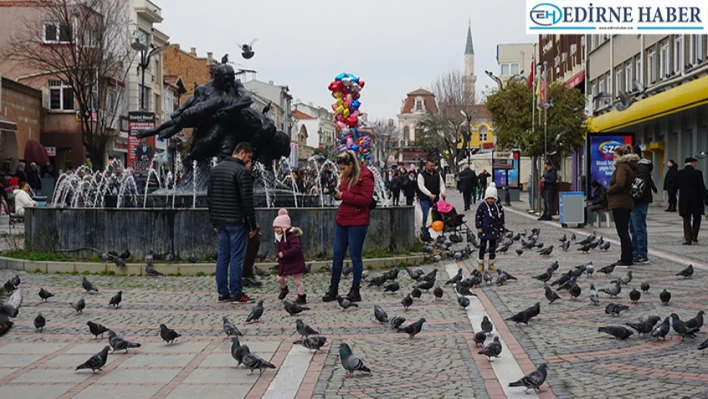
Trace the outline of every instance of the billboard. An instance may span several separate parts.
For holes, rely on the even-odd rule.
[[[623,145],[633,145],[634,134],[629,133],[587,133],[587,165],[588,177],[586,180],[586,194],[589,199],[592,195],[591,182],[595,179],[602,185],[609,189],[610,179],[615,168],[613,166],[614,156],[613,154],[616,147]]]
[[[493,181],[498,188],[506,187],[508,183],[510,189],[516,189],[520,188],[519,181],[520,168],[519,163],[520,155],[520,151],[494,151],[492,156],[493,172]]]
[[[155,114],[151,112],[136,111],[129,113],[128,127],[129,131],[128,144],[128,167],[132,169],[135,174],[142,175],[146,175],[150,168],[155,151],[155,136],[140,139],[136,137],[137,133],[144,130],[150,129],[155,127]]]

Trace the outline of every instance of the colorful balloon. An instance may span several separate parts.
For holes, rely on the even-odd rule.
[[[439,220],[432,223],[432,229],[436,232],[440,232],[442,231],[444,227],[444,223],[441,221]]]

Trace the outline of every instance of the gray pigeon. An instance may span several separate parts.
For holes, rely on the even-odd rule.
[[[592,304],[597,305],[600,303],[599,298],[598,292],[594,285],[595,284],[591,284],[589,293],[589,297]]]
[[[553,275],[553,271],[550,267],[547,271],[542,274],[535,276],[532,277],[532,278],[540,281],[545,283],[549,281],[552,277]]]
[[[626,325],[637,331],[639,335],[643,334],[645,335],[651,333],[653,329],[653,325],[651,325],[648,323],[643,323],[641,322],[637,323],[633,323],[629,322],[624,324]]]
[[[668,305],[669,302],[671,298],[671,293],[665,289],[659,295],[661,301],[664,305]]]
[[[473,339],[475,343],[475,346],[479,347],[483,347],[487,336],[483,331],[479,331],[474,335]]]
[[[545,289],[545,296],[549,303],[550,304],[554,303],[557,299],[558,300],[562,298],[556,293],[558,292],[553,291],[550,287],[546,286]]]
[[[294,344],[298,344],[303,346],[308,349],[313,350],[316,352],[320,350],[324,346],[326,345],[327,338],[322,336],[313,336],[307,338],[294,341]]]
[[[678,276],[682,276],[685,278],[691,278],[694,272],[694,270],[692,264],[690,264],[687,268],[683,270],[676,274]]]
[[[164,276],[164,274],[160,272],[155,269],[154,268],[151,263],[148,262],[145,267],[145,271],[146,275],[151,277]]]
[[[263,301],[264,300],[259,300],[256,305],[251,311],[249,315],[246,320],[247,323],[254,322],[259,322],[264,312]]]
[[[645,323],[651,325],[653,328],[660,320],[661,322],[661,317],[657,316],[645,315],[646,316],[641,316],[639,320],[640,323]]]
[[[292,304],[288,301],[284,301],[283,303],[284,305],[284,309],[292,316],[300,313],[306,310],[310,310],[310,308],[308,307],[303,307],[298,305]]]
[[[497,335],[492,342],[478,353],[487,356],[490,361],[492,357],[498,358],[502,351],[502,346],[499,340],[499,338]]]
[[[631,336],[633,332],[621,326],[607,326],[605,327],[599,327],[597,332],[602,332],[606,333],[615,337],[619,340],[625,340]]]
[[[416,287],[415,286],[411,292],[411,296],[415,299],[420,299],[422,295],[422,291],[418,288]]]
[[[619,316],[621,311],[627,310],[631,308],[630,307],[626,305],[618,304],[614,303],[610,303],[606,306],[605,311],[605,313],[608,314],[612,315]]]
[[[394,316],[394,317],[389,319],[389,323],[392,329],[398,329],[406,320],[405,318],[398,316]]]
[[[383,323],[387,323],[389,320],[388,316],[384,310],[380,307],[378,305],[374,305],[374,312],[375,318],[378,322]]]
[[[237,367],[242,364],[244,355],[251,352],[247,345],[241,345],[238,337],[232,337],[232,343],[230,351],[233,358],[238,362]]]
[[[78,301],[70,303],[70,306],[75,309],[77,313],[82,313],[82,312],[86,305],[85,302],[84,298],[80,298]]]
[[[350,301],[349,299],[345,298],[338,294],[337,299],[339,305],[342,309],[342,311],[346,311],[348,308],[353,307],[358,307],[358,304],[355,303]]]
[[[82,280],[82,287],[87,291],[85,292],[89,293],[93,291],[98,292],[98,289],[84,276]]]
[[[301,339],[304,338],[308,337],[312,335],[317,335],[320,333],[319,332],[313,329],[308,325],[304,323],[301,319],[297,319],[296,322],[296,328],[297,332],[301,335]]]
[[[87,324],[91,333],[96,337],[93,339],[97,339],[98,335],[101,335],[102,339],[103,338],[103,334],[109,330],[101,324],[92,322],[93,321],[88,321]]]
[[[401,302],[404,307],[404,311],[408,311],[409,307],[413,304],[413,300],[410,295],[410,294],[403,298]]]
[[[491,334],[493,330],[493,325],[486,315],[484,315],[481,324],[481,331],[485,333],[486,334]]]
[[[703,316],[705,312],[702,310],[698,312],[697,316],[685,322],[686,326],[689,328],[700,328],[702,327],[704,322],[703,317]]]
[[[173,343],[177,338],[181,337],[181,334],[177,333],[176,331],[169,328],[164,324],[160,324],[160,335],[161,337],[168,345]]]
[[[538,251],[540,255],[545,256],[549,256],[552,252],[554,248],[554,245],[552,245],[550,246],[539,251]]]
[[[418,288],[427,292],[435,285],[435,280],[430,280],[432,281],[425,281],[422,283],[417,285],[417,289]]]
[[[223,319],[223,330],[227,336],[243,336],[243,335],[237,327],[231,322],[230,322],[226,316],[224,316]]]
[[[446,285],[455,284],[459,283],[462,279],[462,269],[460,268],[458,268],[458,273],[445,283]]]
[[[114,309],[116,309],[120,307],[120,304],[122,300],[122,291],[118,291],[118,293],[113,296],[110,300],[109,302],[109,306],[113,306]]]
[[[640,286],[641,290],[645,293],[649,293],[648,292],[650,288],[650,284],[646,282],[642,282]]]
[[[519,323],[527,324],[528,326],[530,320],[540,314],[540,304],[538,301],[535,305],[520,312],[506,319],[506,320],[513,321],[518,324]]]
[[[110,348],[107,344],[102,350],[102,351],[94,355],[88,360],[84,363],[78,366],[77,366],[76,370],[85,369],[91,369],[95,375],[96,371],[101,371],[102,367],[104,367],[107,361],[108,353]]]
[[[463,308],[465,308],[469,306],[470,305],[470,301],[467,297],[463,296],[459,296],[458,299],[458,304]]]
[[[259,369],[261,375],[266,368],[276,369],[275,365],[265,360],[257,355],[253,353],[249,352],[244,355],[242,360],[245,367],[249,369],[250,371],[249,375],[251,375],[255,369]]]
[[[394,293],[400,289],[400,286],[398,282],[394,282],[389,284],[384,287],[384,292],[389,292]]]
[[[437,286],[433,291],[434,297],[435,295],[436,300],[438,300],[442,299],[444,290],[441,287]]]
[[[539,392],[543,392],[539,387],[545,382],[547,375],[547,363],[543,363],[538,366],[537,370],[530,373],[519,380],[515,382],[509,383],[509,387],[522,387],[522,386],[526,388],[525,393],[528,393],[528,389],[534,389],[534,391],[538,390]]]
[[[36,317],[34,320],[34,327],[41,332],[43,332],[43,328],[44,328],[46,324],[46,320],[42,314],[41,311]]]
[[[614,286],[613,286],[606,288],[600,289],[599,291],[607,294],[611,297],[615,297],[620,293],[622,288],[620,283],[617,281]]]
[[[619,278],[618,279],[617,281],[623,285],[627,285],[631,282],[633,277],[632,275],[632,271],[628,271],[626,275]]]
[[[48,291],[43,288],[41,288],[38,294],[42,300],[46,302],[49,298],[54,296],[55,295]]]
[[[370,369],[364,365],[363,361],[353,354],[351,349],[347,343],[341,343],[339,348],[340,360],[343,367],[347,372],[346,378],[353,378],[353,371],[361,371],[371,373]]]
[[[666,317],[663,322],[656,326],[655,326],[653,331],[651,332],[651,336],[654,338],[661,338],[665,340],[665,336],[669,333],[671,327],[670,324],[670,318]]]
[[[410,325],[403,328],[398,328],[398,332],[404,333],[403,332],[408,334],[411,339],[415,337],[422,329],[422,325],[426,322],[426,318],[422,318]]]
[[[631,292],[629,294],[630,300],[635,303],[638,302],[641,297],[641,293],[635,288],[633,288]]]
[[[485,271],[483,274],[483,279],[487,285],[488,285],[492,284],[493,280],[493,278],[489,271]]]
[[[696,336],[695,334],[699,331],[699,327],[690,328],[686,326],[686,325],[679,317],[676,313],[672,313],[671,316],[672,320],[671,324],[675,332],[680,335],[682,340],[686,337],[695,338]]]
[[[111,347],[113,353],[117,350],[124,350],[126,354],[129,348],[137,348],[141,347],[141,344],[132,342],[125,339],[119,336],[112,330],[108,330],[109,344]]]
[[[570,241],[566,241],[561,244],[561,248],[562,248],[564,252],[567,252],[570,246]]]

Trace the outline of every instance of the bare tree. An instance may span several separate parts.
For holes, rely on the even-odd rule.
[[[471,139],[469,121],[475,117],[477,110],[475,103],[475,94],[463,73],[458,70],[454,70],[443,74],[434,81],[430,91],[436,96],[437,109],[429,110],[428,115],[418,125],[424,129],[422,137],[418,138],[418,146],[430,153],[436,153],[443,157],[454,172],[458,172],[458,142],[463,148],[467,148]]]
[[[397,140],[398,142],[399,129],[392,120],[378,120],[372,124],[370,133],[369,134],[372,140],[372,145],[377,156],[377,160],[387,163],[393,149],[398,146]]]
[[[10,61],[23,64],[36,71],[35,76],[43,76],[63,80],[65,85],[71,88],[79,111],[81,128],[82,142],[94,168],[103,167],[107,147],[118,133],[120,126],[120,117],[123,110],[124,83],[133,57],[130,47],[131,40],[128,1],[122,0],[55,0],[46,2],[39,8],[40,12],[23,21],[23,28],[14,33],[8,45],[0,50],[0,55]]]

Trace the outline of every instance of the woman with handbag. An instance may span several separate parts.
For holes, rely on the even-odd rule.
[[[621,258],[615,265],[622,266],[633,266],[632,245],[629,229],[630,214],[634,207],[634,200],[630,194],[630,190],[635,178],[636,171],[638,166],[639,156],[633,153],[631,146],[626,145],[624,146],[618,146],[614,151],[614,160],[613,165],[615,168],[610,180],[610,186],[607,191],[608,207],[612,212],[617,232],[621,242]]]

